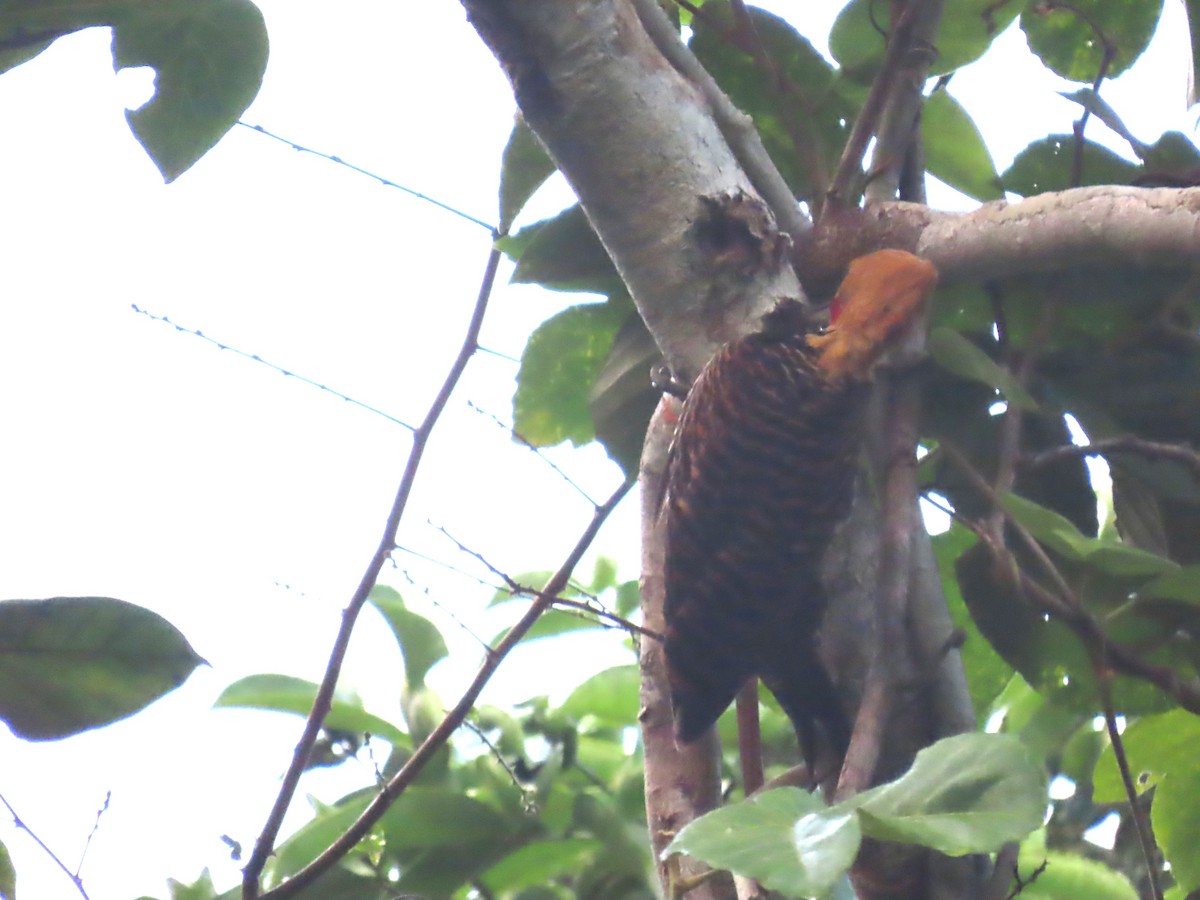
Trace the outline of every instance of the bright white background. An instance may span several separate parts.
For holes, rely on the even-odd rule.
[[[94,30],[61,39],[38,58],[0,77],[0,235],[4,274],[0,310],[0,598],[106,594],[146,606],[170,618],[209,662],[179,690],[132,719],[60,742],[30,744],[0,733],[0,792],[72,868],[109,790],[112,794],[81,873],[93,900],[164,896],[167,876],[191,882],[207,864],[221,887],[239,878],[220,834],[252,845],[299,732],[299,719],[208,708],[224,686],[249,673],[280,672],[318,679],[343,606],[376,544],[408,447],[408,433],[389,421],[132,312],[132,303],[273,361],[408,421],[418,421],[457,349],[488,253],[487,231],[349,171],[238,127],[179,181],[167,187],[128,131],[122,111],[149,93],[139,73],[112,74],[108,31]],[[457,4],[262,0],[272,44],[266,81],[244,120],[352,162],[488,221],[495,220],[499,156],[512,123],[512,94]],[[509,421],[514,362],[483,353],[474,359],[432,446],[399,543],[487,577],[428,524],[432,520],[509,573],[556,567],[591,513],[588,505],[534,454],[515,445],[468,401]],[[1002,169],[1032,137],[1069,130],[1078,108],[1053,95],[1067,86],[1041,76],[1018,31],[1008,32],[995,59],[957,74],[950,87],[976,117]],[[444,615],[449,609],[490,637],[500,620],[479,616],[492,592],[468,578],[401,554],[386,579],[442,624],[461,661],[436,669],[434,683],[451,700],[472,672],[478,646]],[[1171,2],[1166,44],[1105,95],[1143,141],[1169,127],[1184,127],[1186,53],[1181,6]],[[627,659],[614,640],[586,639],[518,652],[487,694],[495,703],[566,690],[589,672]],[[483,335],[484,346],[517,357],[531,328],[576,298],[507,286],[497,292]],[[344,677],[380,715],[394,717],[402,670],[398,654],[367,618]],[[14,856],[22,898],[78,897],[72,885],[6,817],[0,817],[0,837]],[[623,578],[636,576],[636,498],[629,498],[602,534],[596,549],[621,560]],[[599,500],[619,482],[617,468],[595,447],[554,457]],[[365,764],[309,776],[301,788],[329,800],[371,777]],[[561,184],[538,198],[532,218],[553,212],[566,201]],[[837,4],[800,24],[820,44]]]

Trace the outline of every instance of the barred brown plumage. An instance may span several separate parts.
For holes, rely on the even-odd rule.
[[[724,346],[702,371],[688,393],[671,451],[666,480],[665,650],[678,739],[692,742],[713,724],[749,677],[761,676],[809,745],[817,728],[839,753],[849,740],[848,719],[816,651],[815,638],[826,608],[820,565],[837,526],[850,510],[859,445],[858,424],[870,368],[899,332],[916,319],[937,277],[932,265],[902,251],[881,251],[853,262],[838,294],[842,319],[821,335],[798,300],[784,300],[763,319],[760,331]]]

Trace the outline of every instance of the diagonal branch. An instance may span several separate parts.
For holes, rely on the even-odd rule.
[[[546,584],[535,601],[495,648],[491,648],[474,678],[457,703],[400,769],[380,790],[372,802],[354,823],[314,860],[278,887],[262,895],[262,900],[280,900],[295,896],[308,887],[354,848],[368,833],[467,717],[480,693],[500,664],[565,587],[575,567],[612,511],[635,483],[627,480],[602,504],[596,507],[591,520],[564,562]]]
[[[343,612],[342,621],[312,708],[275,801],[243,872],[243,898],[253,900],[259,896],[259,881],[267,860],[273,851],[276,839],[329,709],[356,620],[387,561],[395,548],[397,532],[430,436],[478,344],[478,338],[498,268],[500,252],[494,245],[490,251],[479,293],[460,350],[421,424],[415,429],[407,462],[380,540],[359,584]]]

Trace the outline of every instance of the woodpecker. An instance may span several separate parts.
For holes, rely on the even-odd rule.
[[[807,752],[818,732],[841,755],[849,744],[849,721],[815,647],[826,604],[819,571],[835,529],[849,512],[858,465],[861,417],[871,371],[880,356],[918,321],[938,276],[932,264],[904,251],[884,250],[853,260],[831,306],[831,325],[822,333],[800,301],[785,299],[763,318],[759,330],[724,346],[703,369],[686,396],[669,457],[666,479],[665,648],[676,735],[681,744],[694,741],[710,728],[749,678],[760,676],[790,718]]]

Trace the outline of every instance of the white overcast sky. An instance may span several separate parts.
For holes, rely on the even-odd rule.
[[[96,29],[61,39],[35,60],[0,77],[0,224],[5,276],[0,312],[0,419],[5,425],[0,484],[0,598],[107,594],[146,606],[170,618],[212,665],[151,709],[118,725],[58,742],[28,744],[0,732],[0,793],[73,868],[108,790],[113,793],[82,870],[92,900],[163,896],[168,875],[191,882],[207,864],[223,887],[239,877],[219,835],[252,844],[298,735],[299,719],[208,709],[224,685],[257,671],[318,678],[342,607],[376,544],[408,447],[408,434],[391,422],[134,313],[132,303],[285,366],[408,421],[418,421],[458,346],[488,253],[487,231],[382,185],[238,127],[190,171],[167,187],[124,124],[123,107],[144,98],[146,78],[112,74],[108,31]],[[340,157],[488,221],[495,220],[498,162],[514,113],[509,87],[457,4],[262,0],[272,43],[266,81],[243,120]],[[428,523],[443,527],[509,573],[558,565],[591,508],[544,463],[515,445],[468,401],[509,421],[514,363],[482,354],[474,360],[432,448],[400,541],[461,568],[481,572]],[[975,115],[1001,168],[1033,137],[1069,129],[1076,109],[1052,93],[1063,87],[1022,63],[1024,38],[1009,32],[1003,61],[957,74],[951,88]],[[500,620],[478,616],[491,592],[470,580],[398,553],[399,569],[386,576],[415,606],[439,619],[464,662],[437,671],[436,686],[452,699],[477,661],[477,646],[431,602],[452,610],[489,637]],[[560,693],[589,671],[626,660],[616,641],[580,640],[548,659],[544,647],[523,651],[497,679],[492,698],[506,703],[547,689],[546,671],[561,672]],[[1186,60],[1177,46],[1165,67],[1105,91],[1136,135],[1150,141],[1168,125],[1183,127]],[[551,313],[579,299],[507,285],[497,292],[483,335],[485,346],[518,357],[529,330]],[[394,717],[401,674],[398,655],[367,619],[345,676],[379,714]],[[50,900],[79,896],[29,839],[0,815],[0,837],[14,856],[22,896]],[[621,559],[623,577],[637,576],[636,500],[630,498],[602,535],[596,550]],[[598,499],[620,482],[617,470],[596,447],[554,457]],[[353,763],[301,785],[328,801],[371,777],[368,768]],[[555,211],[565,200],[561,187],[538,200],[539,215]],[[805,30],[820,41],[830,22],[827,14]],[[1187,29],[1173,2],[1171,33]]]

